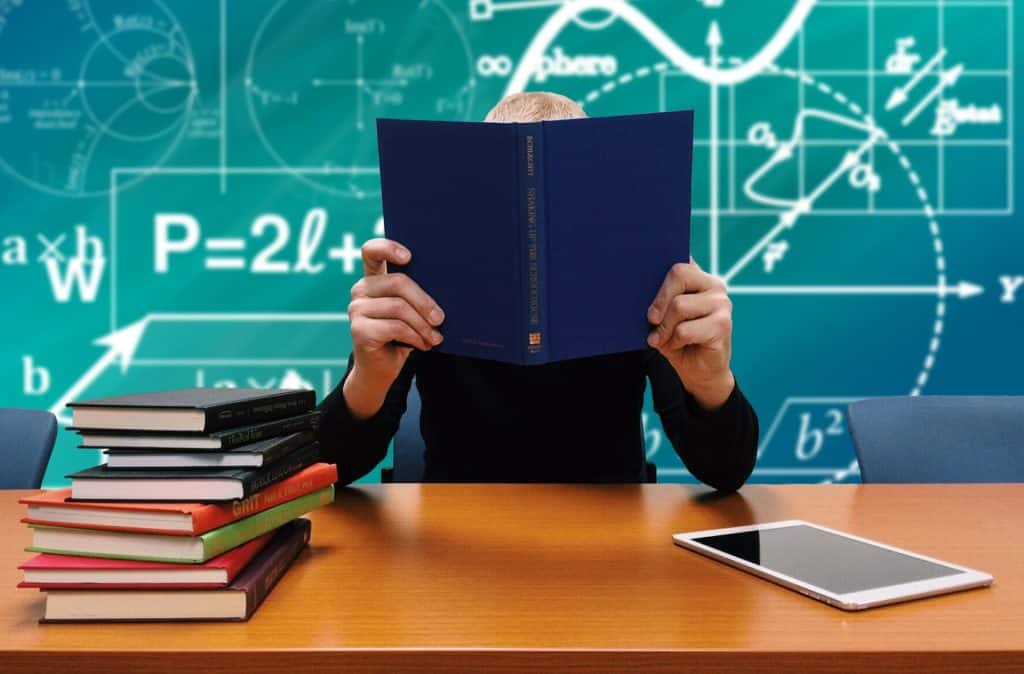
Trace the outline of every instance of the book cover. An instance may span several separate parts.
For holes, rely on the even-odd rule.
[[[71,480],[72,499],[96,500],[183,501],[227,501],[246,497],[320,460],[319,442],[315,442],[299,450],[291,453],[274,463],[256,468],[194,469],[114,469],[102,464],[67,475]]]
[[[27,524],[38,524],[64,527],[191,536],[196,536],[238,520],[332,485],[337,481],[337,470],[335,464],[317,463],[265,488],[246,498],[223,503],[133,502],[72,501],[70,488],[44,492],[21,498],[18,502],[28,506],[29,514],[20,521]]]
[[[230,587],[246,593],[246,613],[243,619],[247,621],[265,600],[280,579],[309,542],[311,537],[311,522],[305,519],[298,519],[293,522],[273,540],[263,553],[257,556],[246,570],[236,578]]]
[[[295,451],[316,441],[315,433],[307,431],[261,440],[224,451],[191,450],[176,452],[169,450],[141,449],[106,449],[106,465],[110,468],[147,469],[207,468],[212,469],[238,467],[258,467],[272,463]]]
[[[689,261],[693,112],[678,112],[509,124],[378,119],[378,140],[386,236],[407,246],[414,256],[408,265],[392,267],[409,275],[445,309],[440,352],[520,364],[535,364],[647,348],[648,325],[645,314],[673,263]]]
[[[33,532],[33,544],[24,549],[29,552],[190,564],[201,564],[212,558],[251,540],[315,509],[334,501],[334,485],[325,488],[195,537],[167,536],[156,534],[134,533],[52,527],[47,525],[29,525]],[[60,546],[45,544],[48,532],[56,533],[64,543]]]
[[[209,432],[284,418],[311,410],[315,405],[315,392],[311,390],[294,390],[204,387],[125,395],[72,402],[67,405],[73,409],[73,423],[75,427],[96,429],[113,428],[143,430],[180,430],[180,424],[167,424],[168,415],[145,416],[137,413],[144,410],[199,412],[199,414],[173,415],[196,425],[189,430]]]
[[[296,519],[283,526],[230,585],[224,588],[207,590],[123,590],[109,591],[52,590],[47,593],[45,611],[41,623],[100,621],[113,622],[222,620],[247,621],[264,601],[310,540],[311,524],[307,519]]]
[[[177,589],[223,587],[230,583],[258,552],[264,548],[275,533],[270,531],[248,542],[200,564],[188,565],[177,563],[114,559],[41,553],[17,567],[26,572],[26,580],[18,584],[18,588],[61,589]],[[195,579],[222,576],[221,580],[214,582],[202,582]],[[30,574],[45,580],[29,581]]]
[[[310,430],[315,430],[319,427],[320,411],[312,411],[296,416],[209,433],[112,430],[91,431],[87,429],[67,428],[78,431],[82,438],[79,448],[102,448],[201,450],[225,450],[232,449],[264,439]]]

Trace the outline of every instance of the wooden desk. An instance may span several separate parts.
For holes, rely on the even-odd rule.
[[[0,670],[13,673],[54,668],[77,674],[120,671],[246,672],[482,670],[671,671],[687,668],[715,671],[1024,671],[1024,485],[902,486],[748,486],[735,496],[717,497],[697,488],[674,485],[629,486],[381,485],[341,490],[334,506],[313,513],[313,541],[249,623],[78,625],[38,625],[44,599],[38,591],[15,589],[29,536],[15,500],[26,492],[0,492],[0,523],[4,544],[0,566]],[[997,579],[991,588],[854,613],[843,612],[673,546],[672,532],[799,517],[989,572]]]

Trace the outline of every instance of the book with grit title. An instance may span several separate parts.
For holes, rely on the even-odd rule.
[[[19,502],[28,506],[27,516],[22,519],[23,523],[75,528],[196,536],[334,484],[337,480],[337,470],[335,464],[317,463],[265,488],[246,498],[220,503],[182,502],[145,502],[73,501],[70,488],[42,492],[21,498]]]
[[[47,525],[29,525],[33,533],[32,545],[25,550],[33,552],[119,559],[199,564],[253,539],[315,509],[334,502],[334,485],[317,491],[197,536],[181,536],[55,527]]]

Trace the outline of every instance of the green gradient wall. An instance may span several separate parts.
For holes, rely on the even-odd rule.
[[[559,91],[580,101],[591,116],[686,108],[696,109],[694,255],[703,266],[728,278],[735,302],[735,373],[762,420],[762,456],[754,479],[768,481],[857,480],[842,409],[851,398],[914,393],[1021,393],[1023,307],[1012,287],[1024,270],[1024,236],[1016,213],[1014,61],[1019,54],[1013,2],[998,0],[821,0],[817,3],[637,0],[615,13],[608,3],[580,3],[557,31],[561,3],[464,0],[372,2],[368,0],[103,0],[0,0],[0,260],[5,328],[0,334],[0,405],[52,409],[61,414],[68,398],[193,385],[312,385],[321,396],[339,380],[351,345],[344,315],[349,288],[361,272],[355,249],[381,229],[374,124],[377,116],[479,120],[510,86]],[[62,430],[44,483],[60,486],[64,474],[98,460]],[[664,480],[689,480],[647,404],[648,449]],[[521,59],[538,36],[536,63]]]

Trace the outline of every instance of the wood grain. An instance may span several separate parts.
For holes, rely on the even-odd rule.
[[[29,536],[17,498],[28,492],[0,491],[0,526],[5,544],[0,565],[0,671],[37,671],[59,666],[75,673],[199,668],[203,671],[426,671],[480,670],[675,671],[682,667],[710,671],[1024,671],[1024,485],[890,485],[748,486],[738,494],[722,497],[699,488],[676,485],[377,485],[339,490],[336,504],[312,513],[312,542],[249,623],[40,625],[42,593],[15,589]],[[673,546],[671,533],[793,518],[807,520],[989,572],[997,579],[991,588],[854,613],[843,612]]]

